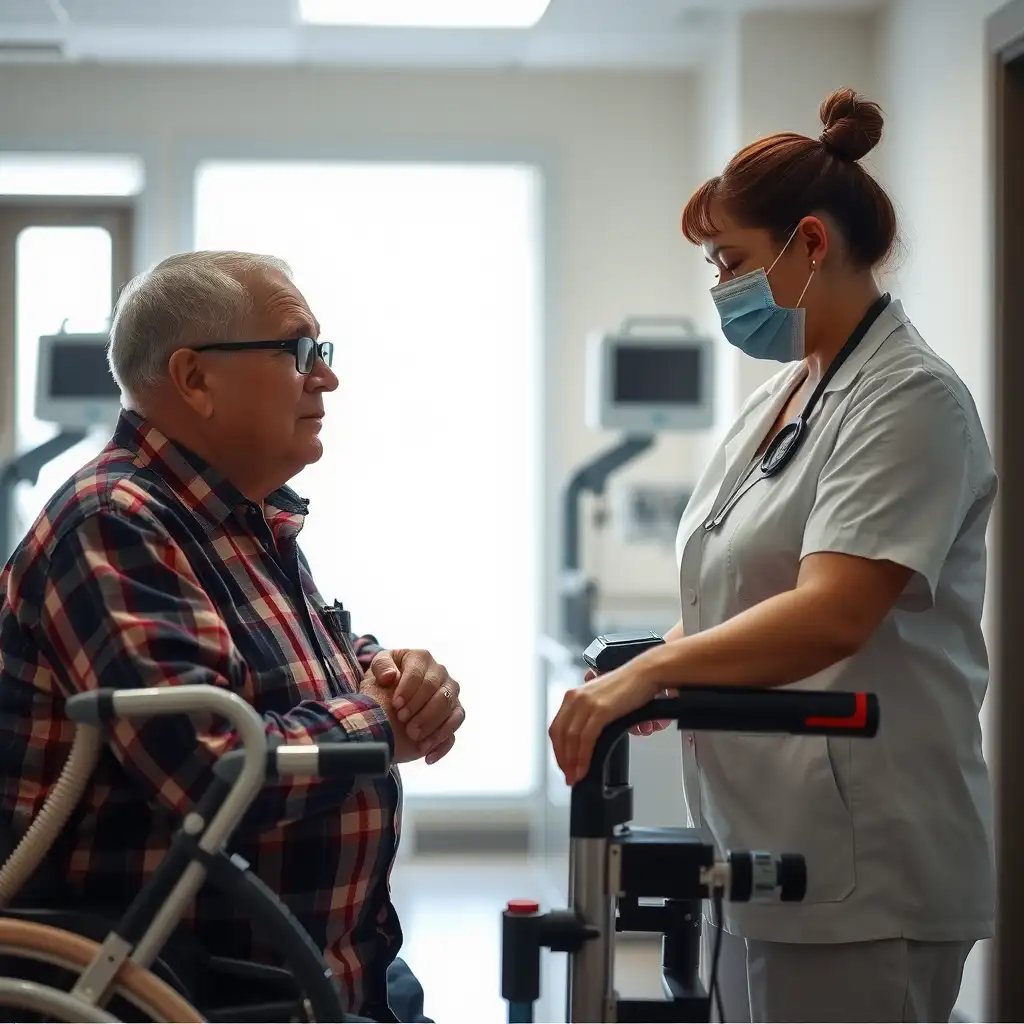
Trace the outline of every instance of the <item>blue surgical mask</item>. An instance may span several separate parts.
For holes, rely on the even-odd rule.
[[[776,303],[767,277],[796,234],[796,229],[767,272],[762,268],[712,288],[711,293],[720,316],[723,333],[728,341],[742,352],[754,358],[784,362],[790,362],[803,358],[805,351],[804,324],[804,310],[800,305],[814,275],[813,263],[811,273],[795,308],[780,307]]]

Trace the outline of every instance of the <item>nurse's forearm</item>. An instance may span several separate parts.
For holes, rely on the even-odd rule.
[[[664,640],[668,643],[682,639],[684,635],[684,627],[681,618],[664,636]]]
[[[659,690],[665,687],[696,685],[780,686],[802,680],[851,655],[855,650],[845,626],[837,622],[835,610],[816,593],[797,589],[769,599],[717,627],[672,641],[653,649],[636,659],[634,666],[643,676],[646,683]]]

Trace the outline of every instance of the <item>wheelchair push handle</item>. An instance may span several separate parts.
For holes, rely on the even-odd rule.
[[[218,715],[229,721],[242,733],[248,732],[255,723],[263,734],[262,720],[254,708],[232,691],[208,684],[188,684],[182,685],[147,687],[126,689],[104,688],[76,694],[68,699],[65,706],[68,717],[74,722],[102,727],[117,718],[141,718],[177,714],[209,713]]]
[[[66,702],[67,715],[75,722],[93,725],[104,725],[119,717],[140,717],[201,712],[219,714],[238,728],[242,745],[218,758],[213,771],[226,782],[236,782],[248,760],[250,772],[265,777],[306,775],[326,779],[355,776],[382,777],[390,770],[390,749],[386,743],[362,742],[339,742],[319,744],[268,744],[261,717],[247,702],[232,692],[211,685],[199,684],[123,690],[108,688],[75,695]]]
[[[312,745],[287,744],[269,747],[266,752],[266,772],[268,777],[307,776],[322,779],[350,779],[355,776],[377,778],[385,776],[391,768],[390,748],[386,742],[349,742],[343,741]],[[227,782],[236,778],[243,762],[244,751],[232,751],[219,758],[214,768],[215,773]]]

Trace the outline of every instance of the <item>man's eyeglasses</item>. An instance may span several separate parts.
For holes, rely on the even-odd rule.
[[[207,344],[193,349],[198,352],[213,350],[224,351],[259,350],[274,350],[289,351],[294,355],[297,371],[305,376],[311,372],[318,358],[323,360],[328,367],[332,366],[334,346],[332,342],[318,342],[306,336],[294,339],[282,340],[223,342]]]

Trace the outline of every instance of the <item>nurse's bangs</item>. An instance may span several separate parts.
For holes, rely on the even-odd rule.
[[[685,206],[681,220],[682,233],[691,244],[700,245],[717,234],[721,228],[715,223],[711,214],[712,203],[719,196],[723,178],[716,176],[707,181],[697,189]]]

